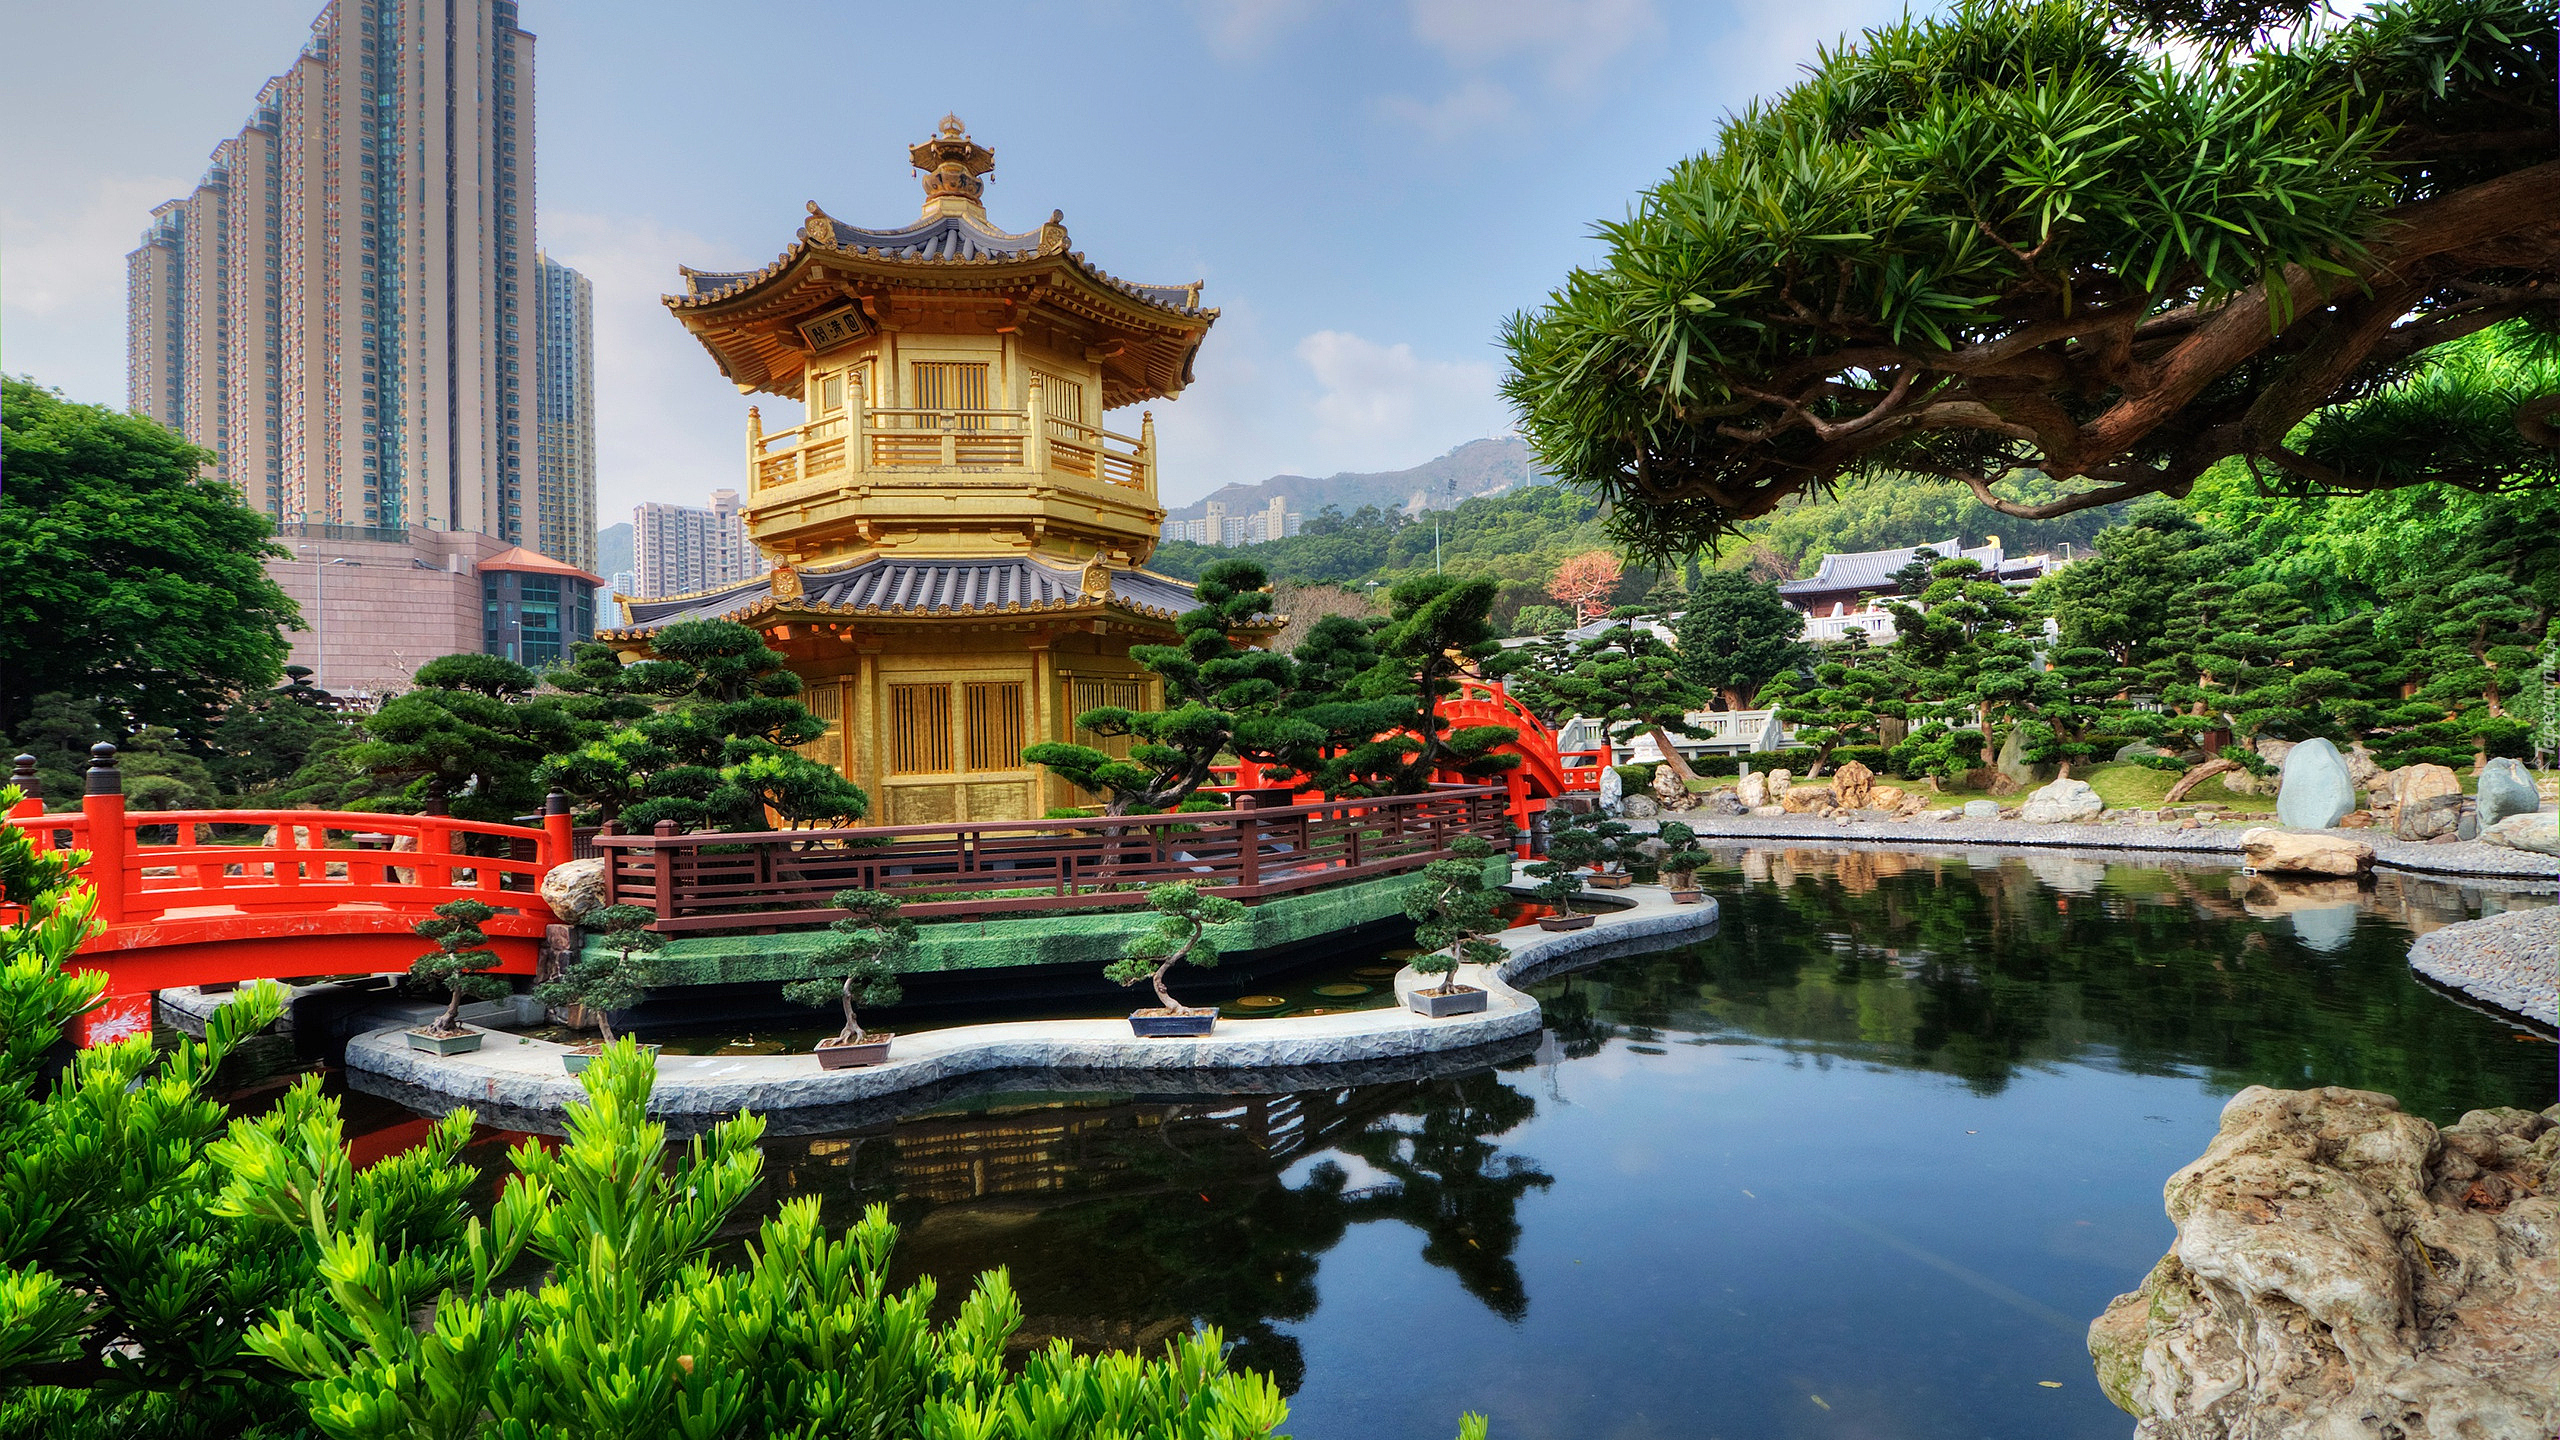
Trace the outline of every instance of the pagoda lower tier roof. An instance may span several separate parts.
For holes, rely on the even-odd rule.
[[[1026,556],[918,559],[878,556],[839,569],[799,571],[799,595],[775,597],[773,574],[713,591],[664,598],[626,600],[628,625],[607,633],[612,638],[638,639],[670,623],[709,619],[750,620],[774,612],[857,617],[954,618],[1109,608],[1167,622],[1199,605],[1191,585],[1138,569],[1108,571],[1108,590],[1098,596],[1085,594],[1083,567],[1057,566]]]

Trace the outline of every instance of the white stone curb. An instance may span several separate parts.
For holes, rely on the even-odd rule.
[[[1715,902],[1675,906],[1660,887],[1632,887],[1616,894],[1633,906],[1601,913],[1591,928],[1554,934],[1529,926],[1494,937],[1512,953],[1500,966],[1462,966],[1461,981],[1490,991],[1485,1012],[1432,1021],[1403,1006],[1330,1015],[1220,1020],[1213,1035],[1195,1039],[1139,1039],[1121,1019],[1004,1022],[899,1036],[885,1065],[823,1072],[812,1055],[722,1057],[660,1056],[651,1110],[664,1115],[725,1115],[744,1108],[763,1114],[858,1104],[988,1071],[1074,1070],[1167,1076],[1189,1071],[1302,1068],[1395,1059],[1465,1049],[1533,1033],[1542,1026],[1538,1003],[1515,987],[1565,962],[1648,948],[1660,937],[1712,928],[1720,914]],[[567,1046],[494,1031],[476,1053],[441,1058],[410,1049],[399,1027],[353,1037],[345,1050],[348,1072],[458,1103],[530,1112],[557,1112],[586,1093],[561,1065]],[[1408,968],[1395,978],[1398,999],[1427,982]]]

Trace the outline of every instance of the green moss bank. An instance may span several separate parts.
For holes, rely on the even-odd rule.
[[[910,973],[1048,966],[1099,967],[1118,957],[1125,939],[1152,927],[1152,911],[1134,910],[922,923]],[[1417,877],[1405,873],[1267,900],[1250,908],[1243,920],[1208,931],[1222,952],[1236,957],[1298,944],[1402,915],[1402,897]],[[822,944],[828,931],[813,929],[772,934],[689,937],[671,940],[656,958],[660,986],[786,981],[810,976],[809,954]],[[1499,855],[1486,864],[1489,885],[1509,880],[1510,859]],[[590,954],[600,953],[590,936]]]

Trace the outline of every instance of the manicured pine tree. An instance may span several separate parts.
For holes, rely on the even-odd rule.
[[[1560,673],[1545,669],[1518,671],[1518,686],[1536,697],[1533,708],[1585,716],[1600,721],[1611,744],[1622,744],[1638,732],[1649,735],[1660,749],[1664,762],[1685,784],[1697,778],[1671,739],[1671,733],[1697,734],[1687,722],[1688,713],[1708,708],[1711,693],[1684,673],[1679,655],[1653,632],[1653,617],[1638,607],[1621,607],[1610,614],[1614,623],[1597,635],[1576,644],[1569,658],[1570,668]]]
[[[801,681],[753,628],[723,619],[670,624],[649,637],[656,656],[610,673],[601,658],[583,650],[562,680],[576,688],[554,705],[600,715],[621,714],[635,697],[653,702],[651,712],[617,729],[557,747],[538,773],[543,783],[558,786],[636,833],[669,819],[685,829],[748,832],[769,829],[776,815],[786,822],[851,822],[868,813],[868,793],[794,748],[821,737],[827,728],[800,701]]]
[[[1149,713],[1107,706],[1080,713],[1075,724],[1088,733],[1130,741],[1125,759],[1077,742],[1041,742],[1025,749],[1023,759],[1057,773],[1085,792],[1104,797],[1104,815],[1163,813],[1214,799],[1199,793],[1223,757],[1232,755],[1304,769],[1324,733],[1297,714],[1301,686],[1296,662],[1256,644],[1274,629],[1267,575],[1255,561],[1225,560],[1207,567],[1194,589],[1199,605],[1177,618],[1175,644],[1132,646],[1130,657],[1160,679],[1164,708]],[[1318,623],[1315,633],[1337,648],[1364,633],[1362,621],[1338,614]]]
[[[2410,671],[2419,682],[2415,693],[2385,716],[2397,729],[2380,742],[2382,752],[2394,766],[2419,761],[2476,768],[2493,755],[2523,755],[2531,749],[2535,717],[2517,713],[2517,701],[2527,688],[2549,617],[2537,597],[2496,568],[2467,572],[2448,566],[2405,584],[2394,593],[2379,629],[2417,661]]]
[[[1328,666],[1338,688],[1326,695],[1308,687],[1311,702],[1297,712],[1297,719],[1317,727],[1317,736],[1288,751],[1302,771],[1315,775],[1328,795],[1353,796],[1421,793],[1442,770],[1484,781],[1518,766],[1520,756],[1496,749],[1517,738],[1517,728],[1499,725],[1455,726],[1443,716],[1442,705],[1460,692],[1462,678],[1497,673],[1504,649],[1489,616],[1501,586],[1491,577],[1426,574],[1400,581],[1390,593],[1391,611],[1385,622],[1363,637],[1375,660],[1344,679],[1346,655],[1337,656]]]
[[[540,774],[545,756],[570,751],[600,728],[583,726],[553,697],[536,694],[540,678],[526,667],[492,654],[462,653],[431,660],[416,673],[413,688],[392,699],[362,722],[367,739],[344,752],[348,764],[398,788],[396,795],[374,803],[413,810],[440,794],[455,817],[501,824],[538,809],[547,788]]]
[[[1882,718],[1899,718],[1909,711],[1900,698],[1906,676],[1888,649],[1871,645],[1861,629],[1844,640],[1814,647],[1816,656],[1809,670],[1779,674],[1762,689],[1758,698],[1796,732],[1794,744],[1816,751],[1806,775],[1819,776],[1839,748],[1878,744]]]

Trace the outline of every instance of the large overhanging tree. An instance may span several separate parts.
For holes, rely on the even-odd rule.
[[[2367,405],[2364,424],[2307,424],[2401,382],[2431,349],[2487,331],[2545,347],[2560,316],[2560,130],[2554,129],[2554,0],[2392,0],[2310,33],[2262,34],[2305,6],[2166,0],[2111,12],[2096,0],[1974,1],[1941,18],[1905,20],[1820,57],[1806,81],[1726,122],[1715,148],[1683,163],[1602,234],[1610,253],[1506,328],[1507,388],[1543,465],[1616,501],[1613,520],[1638,554],[1680,555],[1803,492],[1894,470],[1955,477],[2000,512],[2035,519],[2157,492],[2177,496],[2212,466],[2238,456],[2273,490],[2307,495],[2441,481],[2481,491],[2560,480],[2551,449],[2560,393],[2513,382],[2463,413],[2464,444],[2444,445],[2441,425],[2382,423],[2406,411]],[[2028,505],[1997,488],[2027,471],[2063,484],[2062,498]]]

